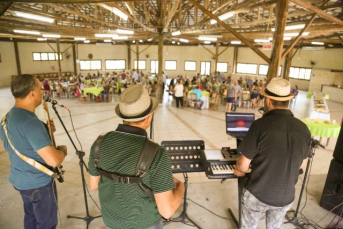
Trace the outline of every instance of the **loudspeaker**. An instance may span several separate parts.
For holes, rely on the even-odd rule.
[[[328,173],[323,192],[321,198],[320,202],[320,206],[329,211],[330,211],[338,205],[342,203],[343,201],[343,163],[335,159],[333,159],[330,164],[329,172]],[[340,215],[343,210],[343,205],[342,205],[333,210],[332,212],[338,215]]]
[[[341,162],[343,162],[343,128],[341,127],[340,133],[338,138],[337,141],[333,155],[333,157],[337,160]]]

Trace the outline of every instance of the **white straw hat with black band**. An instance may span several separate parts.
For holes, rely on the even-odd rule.
[[[291,87],[290,82],[284,79],[280,78],[272,78],[272,79],[266,87],[265,89],[261,90],[261,94],[271,99],[278,101],[286,101],[291,99],[295,96],[294,95],[290,93],[291,89]]]
[[[156,111],[157,107],[158,107],[158,103],[156,98],[150,97],[147,91],[143,85],[131,85],[126,89],[122,92],[119,98],[119,104],[115,107],[115,111],[117,115],[125,121],[132,122],[137,122],[143,120],[151,114]]]

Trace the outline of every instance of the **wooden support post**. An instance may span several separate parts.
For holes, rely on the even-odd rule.
[[[137,68],[135,69],[139,75],[139,42],[140,41],[136,40],[136,58]]]
[[[238,47],[236,46],[235,45],[234,50],[233,63],[232,70],[232,74],[235,74],[236,73],[237,65],[238,50]]]
[[[293,54],[293,49],[291,49],[287,55],[285,59],[285,61],[283,71],[283,79],[289,80],[289,76],[290,70]]]
[[[218,56],[219,44],[220,43],[216,43],[216,47],[215,58],[215,74],[217,72],[217,68],[218,58],[219,54]]]
[[[76,54],[76,48],[77,44],[73,46],[73,61],[74,71],[74,75],[77,76],[77,66],[76,59],[77,61]]]
[[[157,81],[158,85],[156,93],[156,97],[159,103],[162,103],[163,95],[164,88],[162,88],[163,86],[163,78],[162,74],[163,68],[163,35],[161,30],[158,40],[158,74]]]
[[[59,77],[62,77],[61,65],[60,54],[60,40],[58,39],[56,40],[57,48],[58,63],[58,67]]]
[[[18,45],[17,41],[14,41],[14,48],[16,61],[17,73],[19,75],[23,74],[21,72],[20,58],[19,57]]]
[[[273,78],[277,76],[278,76],[278,71],[281,59],[282,50],[283,46],[283,39],[287,18],[288,4],[288,0],[279,0],[276,4],[276,18],[277,18],[275,27],[275,31],[273,39],[273,44],[271,57],[267,75],[267,84]]]
[[[128,67],[126,68],[131,69],[131,44],[129,44],[127,45],[128,59]]]

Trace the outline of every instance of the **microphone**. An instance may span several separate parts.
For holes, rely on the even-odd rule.
[[[59,103],[55,100],[51,99],[47,94],[47,96],[43,96],[43,101],[52,103],[53,105],[57,105],[61,107],[63,107],[65,106]]]

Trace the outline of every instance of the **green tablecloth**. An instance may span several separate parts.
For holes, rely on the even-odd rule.
[[[86,84],[90,84],[91,80],[84,80],[82,81]]]
[[[208,91],[204,90],[203,90],[201,94],[201,98],[203,96],[210,97],[210,93]]]
[[[308,92],[307,94],[307,98],[310,99],[313,95],[313,93],[312,92]]]
[[[339,135],[340,130],[341,126],[338,124],[327,124],[323,122],[324,123],[317,123],[307,122],[306,118],[301,120],[306,124],[309,129],[312,136],[327,137],[332,137],[337,138]]]
[[[89,88],[84,88],[84,95],[87,95],[87,93],[90,93],[96,96],[97,96],[105,89],[102,87],[97,87],[99,88],[95,87],[91,87]]]

